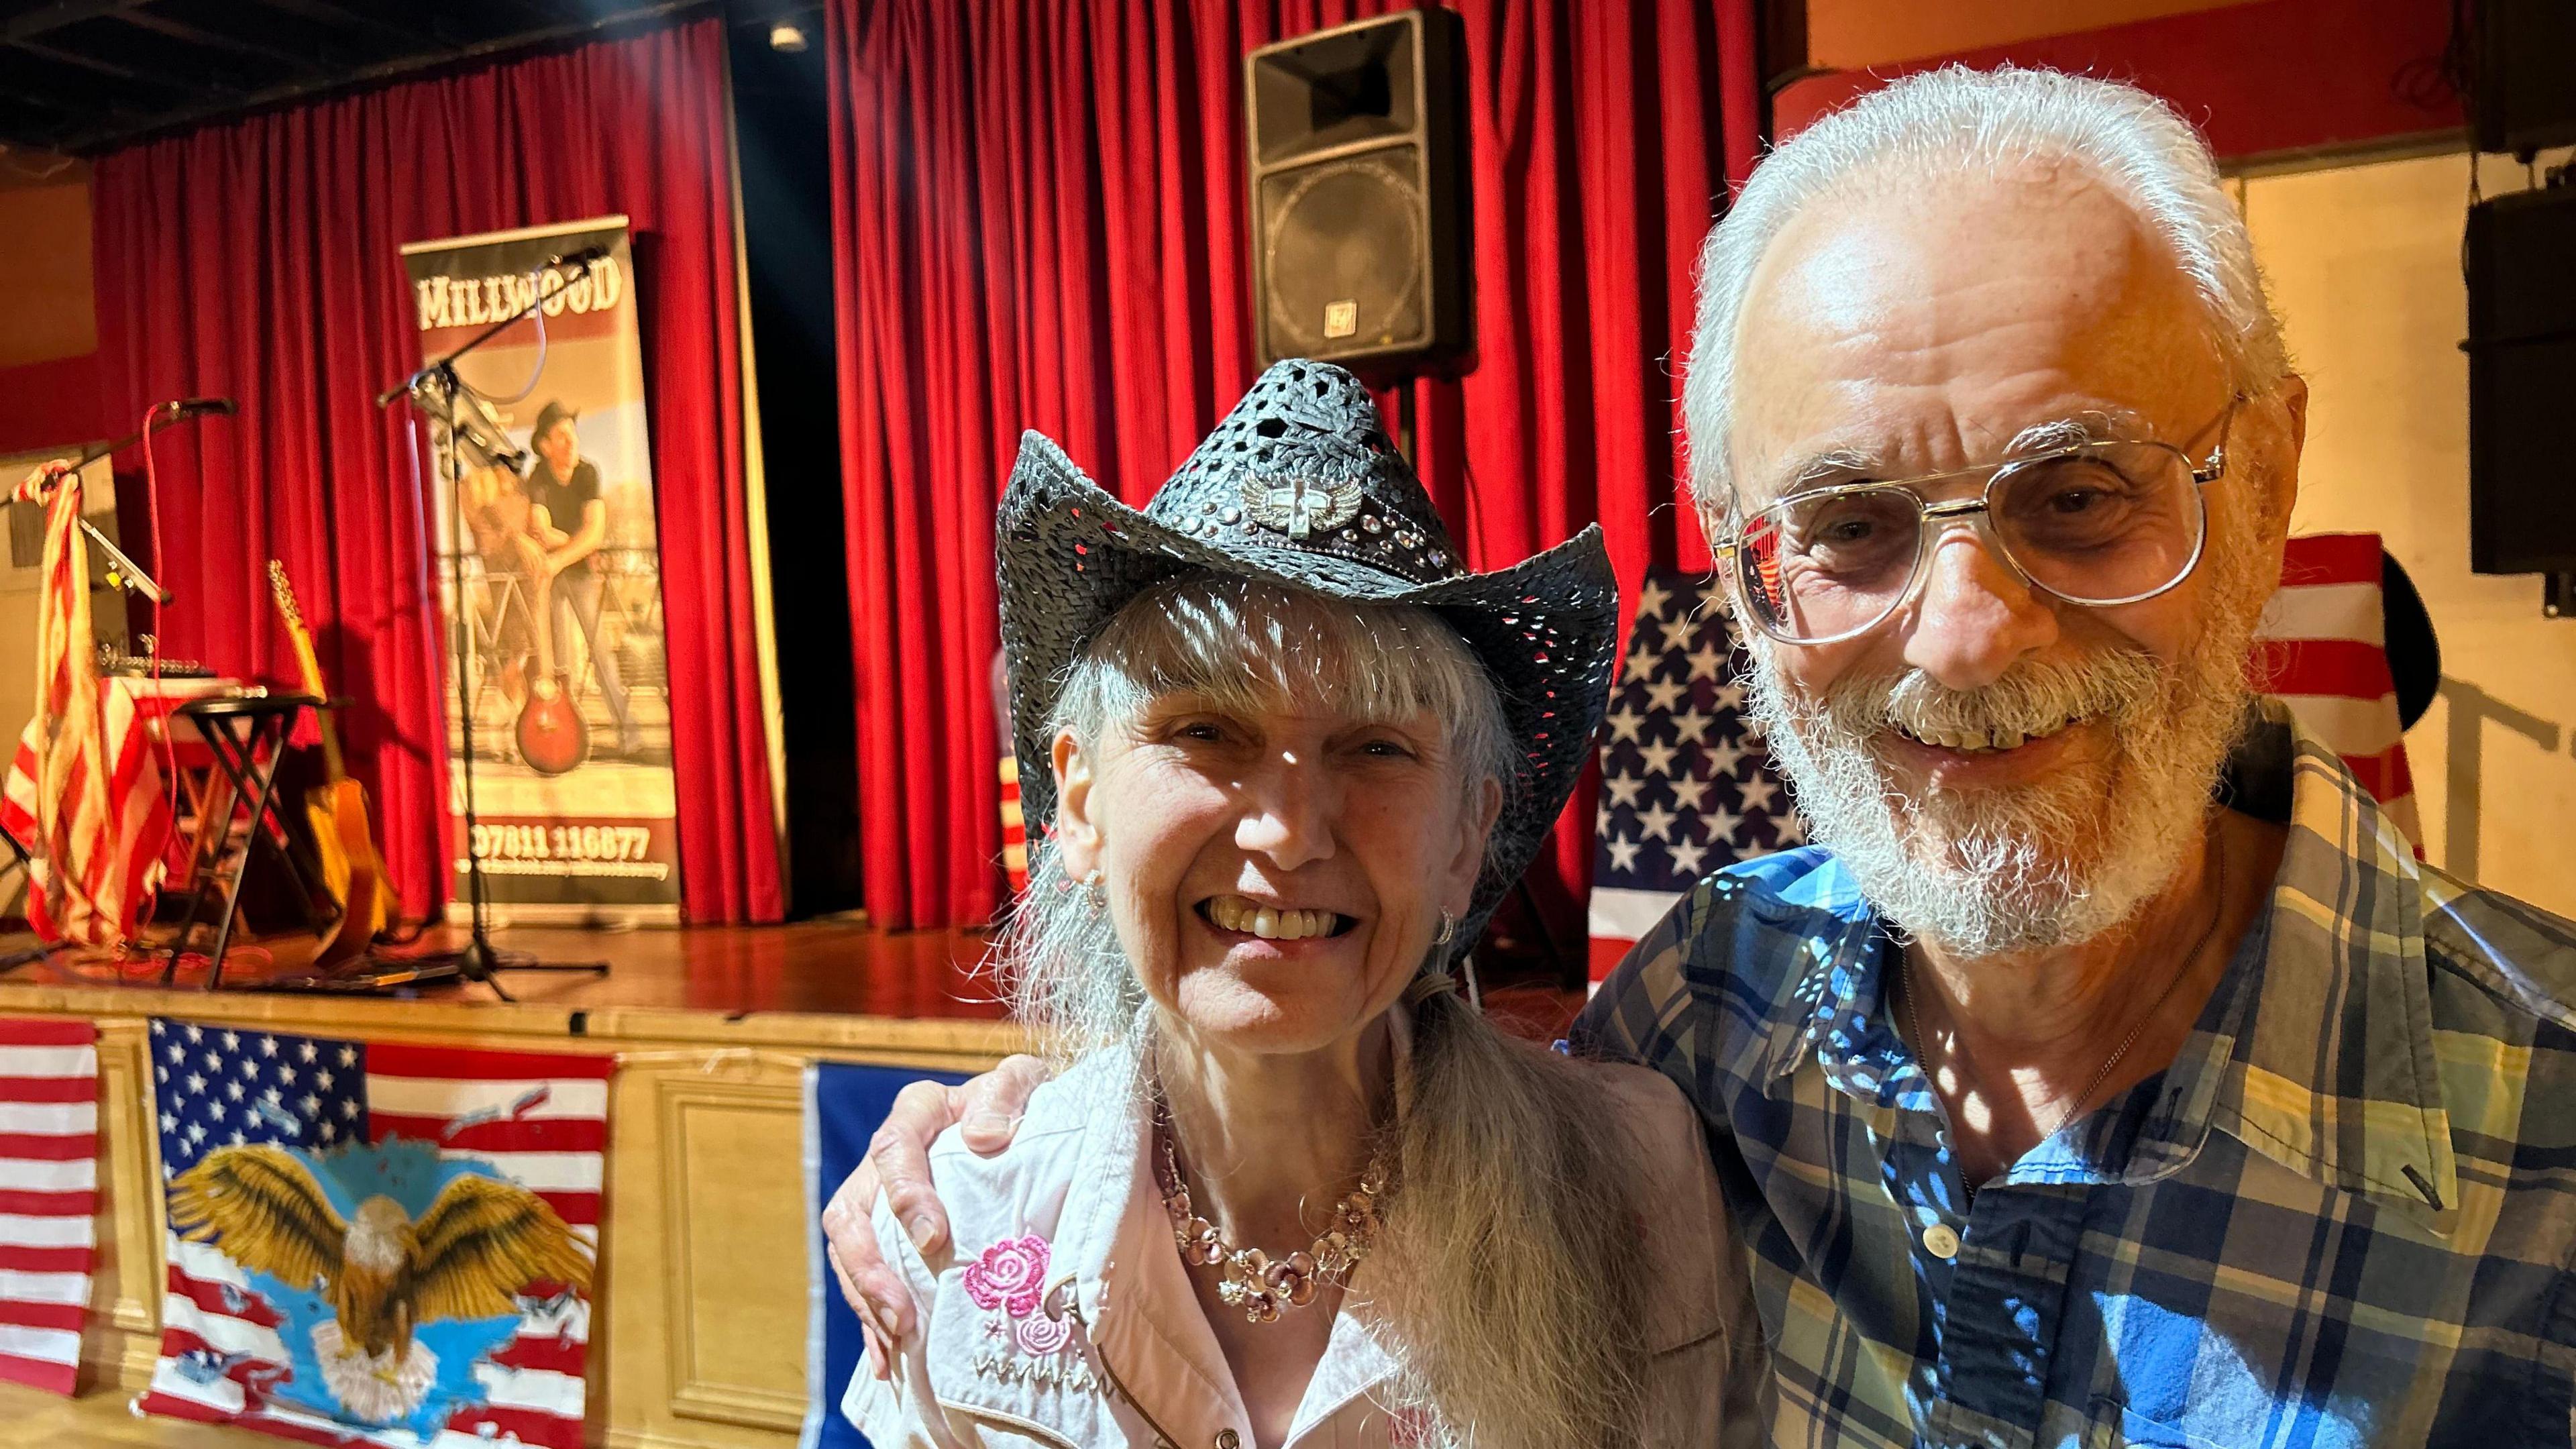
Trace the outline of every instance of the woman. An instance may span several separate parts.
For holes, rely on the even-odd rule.
[[[1035,433],[1028,436],[998,523],[1003,626],[1025,809],[1052,828],[998,956],[1019,1013],[1069,1066],[1036,1094],[1009,1150],[983,1159],[946,1137],[931,1154],[954,1245],[925,1258],[880,1204],[877,1240],[908,1280],[917,1311],[887,1379],[858,1373],[843,1408],[879,1448],[1000,1444],[1627,1446],[1759,1437],[1759,1417],[1724,1407],[1768,1381],[1740,1364],[1755,1334],[1696,1122],[1672,1086],[1650,1072],[1577,1063],[1503,1039],[1452,986],[1451,966],[1547,836],[1591,745],[1615,652],[1615,588],[1596,532],[1495,575],[1468,575],[1356,379],[1317,363],[1275,366],[1141,513],[1116,504]]]

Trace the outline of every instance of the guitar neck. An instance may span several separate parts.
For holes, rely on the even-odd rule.
[[[556,669],[553,651],[551,599],[554,578],[544,567],[545,552],[531,540],[523,540],[524,571],[530,600],[531,644],[540,677],[553,678]]]
[[[299,621],[290,625],[290,635],[297,657],[303,691],[326,702],[329,697],[312,643]],[[327,779],[335,782],[345,776],[346,770],[334,713],[327,702],[316,708],[316,721],[323,752]]]
[[[326,778],[333,783],[345,778],[346,771],[334,715],[328,704],[329,696],[313,641],[282,564],[273,558],[268,565],[272,593],[295,655],[304,692],[324,703],[317,706],[317,727],[324,754]]]

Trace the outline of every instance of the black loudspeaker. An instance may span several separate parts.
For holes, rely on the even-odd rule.
[[[1262,363],[1293,356],[1386,368],[1423,363],[1464,352],[1469,344],[1462,24],[1450,11],[1422,8],[1336,27],[1260,47],[1246,57],[1254,337]]]
[[[2476,150],[2511,153],[2527,158],[2538,150],[2576,142],[2576,5],[2566,0],[2478,0],[2474,79],[2471,87]]]
[[[2490,199],[2470,209],[2465,250],[2469,309],[2470,554],[2472,570],[2482,573],[2576,572],[2576,441],[2571,441],[2570,415],[2576,412],[2576,185],[2560,185]]]

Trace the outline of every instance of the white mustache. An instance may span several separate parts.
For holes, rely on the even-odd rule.
[[[2076,663],[2026,660],[1994,683],[1967,691],[1946,688],[1920,669],[1837,682],[1814,707],[1824,726],[1854,744],[1891,727],[1920,739],[2010,739],[2045,736],[2073,721],[2101,717],[2118,724],[2139,719],[2162,706],[2168,690],[2167,671],[2143,651],[2122,648]]]

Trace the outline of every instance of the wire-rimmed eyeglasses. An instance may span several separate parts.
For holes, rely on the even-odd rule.
[[[2159,441],[2089,441],[2006,462],[1898,480],[1871,480],[1798,490],[1754,513],[1717,549],[1742,607],[1757,627],[1782,642],[1809,646],[1837,642],[1873,630],[1916,595],[1925,580],[1931,532],[1958,519],[1974,519],[1992,551],[2028,585],[2072,604],[2104,608],[2139,602],[2171,590],[2191,574],[2207,545],[2206,487],[2227,471],[2227,436],[2239,398],[2214,422],[2220,437],[2202,462],[2178,445]],[[1934,501],[1924,494],[1982,476],[1985,486],[1974,495]]]

